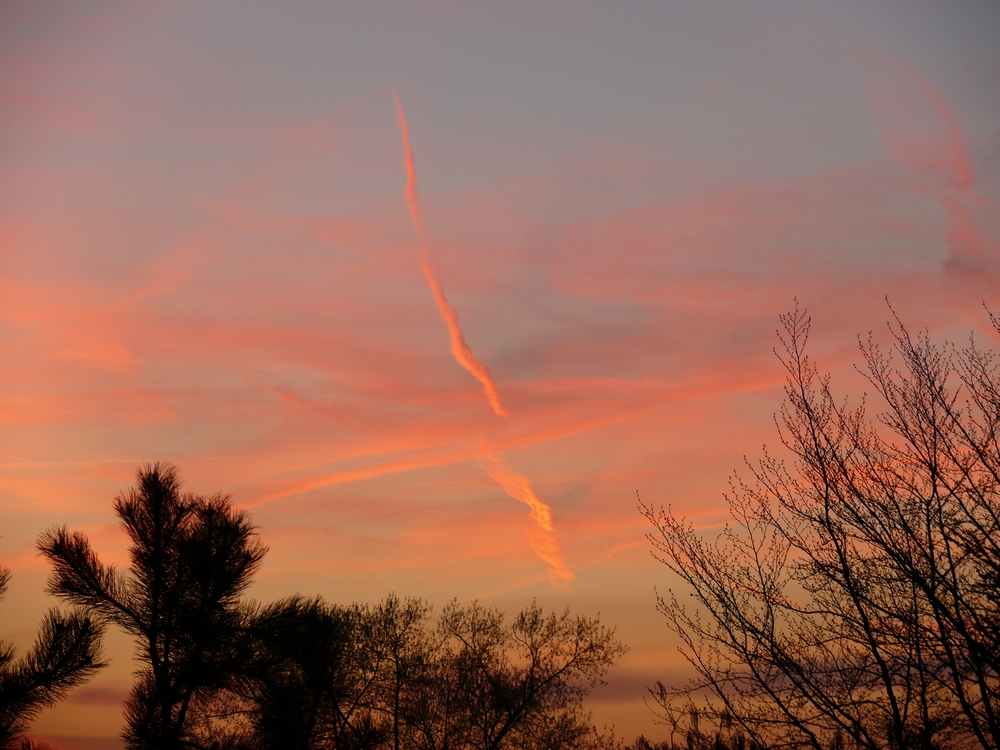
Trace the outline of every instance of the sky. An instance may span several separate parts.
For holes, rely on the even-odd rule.
[[[631,649],[587,703],[599,725],[614,725],[619,736],[666,737],[643,701],[646,685],[684,678],[684,664],[654,602],[672,580],[652,556],[637,501],[668,506],[710,531],[725,520],[727,477],[777,439],[772,416],[781,403],[782,370],[773,353],[778,316],[798,303],[813,315],[812,353],[842,393],[859,395],[857,336],[885,341],[889,305],[913,329],[927,328],[937,340],[997,342],[982,305],[1000,312],[1000,6],[991,2],[802,1],[405,3],[393,2],[0,2],[0,561],[15,575],[2,607],[2,637],[25,649],[48,606],[35,538],[56,523],[86,532],[104,560],[122,563],[127,546],[110,506],[145,461],[172,461],[193,493],[225,492],[251,515],[269,552],[250,594],[263,601],[298,592],[345,604],[397,595],[423,597],[438,610],[454,597],[514,612],[528,603],[602,617]],[[35,722],[33,732],[68,750],[117,749],[121,702],[131,683],[131,642],[113,633],[106,646],[111,666]]]

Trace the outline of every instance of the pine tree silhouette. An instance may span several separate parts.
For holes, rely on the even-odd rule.
[[[127,747],[169,750],[199,743],[201,735],[212,730],[206,726],[206,707],[238,678],[246,663],[241,643],[246,610],[240,598],[265,553],[246,514],[233,510],[227,497],[216,495],[208,498],[181,493],[177,469],[162,463],[138,469],[136,486],[115,498],[114,509],[131,541],[129,570],[121,571],[101,563],[84,535],[59,527],[43,534],[38,549],[54,564],[48,591],[80,606],[102,621],[116,625],[136,637],[140,665],[135,686],[125,705],[125,739]]]
[[[104,665],[100,660],[102,625],[82,612],[76,611],[68,614],[52,609],[47,613],[40,626],[34,645],[23,658],[17,659],[13,646],[0,641],[0,750],[42,748],[22,735],[39,712],[61,700],[70,689],[84,682]],[[0,598],[6,593],[10,578],[10,570],[0,569]]]

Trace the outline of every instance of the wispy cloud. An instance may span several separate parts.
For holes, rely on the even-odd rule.
[[[977,180],[959,116],[949,104],[944,94],[934,86],[925,73],[903,56],[890,54],[880,49],[867,48],[865,73],[868,94],[875,111],[881,138],[895,159],[924,181],[924,189],[936,196],[945,219],[943,237],[950,253],[944,264],[945,271],[952,281],[981,290],[1000,284],[1000,244],[985,235],[978,216],[997,212],[995,199],[987,199],[976,191]]]

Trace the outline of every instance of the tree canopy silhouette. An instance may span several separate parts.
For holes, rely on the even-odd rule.
[[[34,644],[25,656],[18,660],[14,648],[0,641],[0,750],[11,748],[30,748],[34,745],[22,735],[41,710],[54,704],[64,697],[70,689],[84,682],[104,665],[100,659],[102,625],[79,611],[64,614],[53,608],[44,617]],[[0,567],[0,598],[6,592],[10,578],[10,571]]]
[[[592,727],[581,701],[625,649],[599,618],[545,613],[533,603],[508,622],[499,610],[453,602],[435,619],[424,601],[391,595],[377,605],[342,606],[297,594],[265,606],[241,598],[265,552],[246,514],[234,511],[225,497],[182,494],[175,468],[158,464],[138,469],[136,487],[115,498],[114,508],[130,540],[128,570],[102,564],[84,536],[61,527],[42,534],[38,547],[53,565],[48,591],[83,608],[99,622],[117,625],[136,637],[139,666],[136,683],[126,703],[124,736],[128,748],[158,750],[189,748],[244,750],[579,750],[603,747],[607,740]]]
[[[233,747],[359,750],[365,749],[464,750],[567,750],[600,747],[605,740],[590,724],[581,700],[625,649],[597,618],[548,614],[532,603],[508,623],[498,610],[453,602],[435,619],[421,600],[390,596],[376,606],[339,607],[319,600],[294,597],[260,609],[251,620],[257,662],[243,693],[234,692],[218,713],[232,717],[242,715],[242,730],[234,722],[227,742]]]
[[[39,539],[39,549],[53,564],[48,591],[88,610],[94,617],[122,628],[137,639],[140,666],[137,682],[125,705],[125,740],[129,748],[153,748],[165,750],[198,745],[205,732],[206,710],[218,692],[229,688],[246,667],[246,655],[240,648],[245,615],[240,598],[265,553],[246,514],[233,510],[226,496],[203,497],[181,493],[176,468],[159,463],[138,469],[136,486],[115,498],[114,509],[130,541],[128,571],[121,571],[101,563],[84,535],[61,527],[47,532]]]
[[[925,333],[913,335],[896,318],[891,324],[895,346],[887,353],[869,339],[859,342],[864,364],[859,370],[881,402],[881,411],[872,419],[864,402],[853,407],[833,394],[830,384],[805,352],[811,320],[799,308],[782,318],[780,358],[787,373],[785,399],[776,423],[792,464],[768,453],[749,467],[750,479],[733,479],[728,500],[733,522],[714,540],[670,512],[643,506],[657,533],[649,535],[659,558],[684,584],[682,592],[671,590],[658,603],[699,677],[681,690],[659,685],[652,691],[663,715],[692,747],[708,747],[714,736],[737,733],[760,747],[902,749],[1000,748],[1000,372],[995,354],[971,342],[963,348],[935,345]]]

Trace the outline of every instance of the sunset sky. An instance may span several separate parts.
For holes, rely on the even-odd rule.
[[[798,300],[814,317],[812,352],[842,392],[859,394],[857,335],[886,339],[887,300],[906,323],[943,339],[992,343],[983,304],[1000,313],[1000,5],[995,2],[501,2],[496,3],[0,2],[0,560],[15,576],[0,609],[1,637],[25,649],[51,599],[44,594],[46,564],[34,553],[37,534],[57,523],[86,532],[105,560],[123,562],[126,544],[110,505],[144,461],[175,462],[190,492],[226,492],[251,515],[270,551],[251,593],[263,601],[299,592],[339,602],[376,601],[391,591],[425,598],[438,609],[456,596],[513,611],[530,602],[602,617],[632,649],[588,702],[599,725],[614,724],[619,735],[665,736],[642,701],[646,685],[681,678],[685,671],[654,600],[672,582],[651,555],[635,494],[710,526],[724,522],[727,476],[777,441],[772,417],[781,401],[782,370],[773,353],[778,316]],[[114,633],[106,644],[112,666],[36,722],[35,733],[68,750],[119,748],[120,704],[131,684],[131,641]]]

